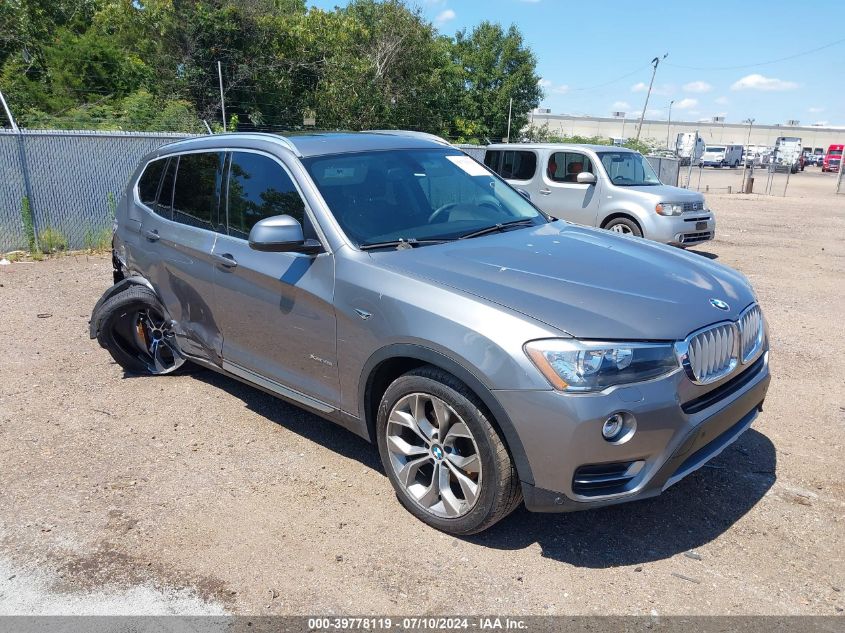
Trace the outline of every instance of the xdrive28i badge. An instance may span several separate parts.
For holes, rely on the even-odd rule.
[[[731,307],[726,302],[715,298],[711,298],[709,302],[714,307],[720,310],[724,311],[728,311]]]

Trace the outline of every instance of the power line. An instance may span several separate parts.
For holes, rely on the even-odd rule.
[[[826,49],[841,43],[845,42],[845,37],[833,42],[808,50],[777,59],[749,64],[730,66],[714,66],[706,67],[680,65],[666,62],[668,66],[684,69],[705,71],[708,70],[736,70],[768,65],[790,60]]]

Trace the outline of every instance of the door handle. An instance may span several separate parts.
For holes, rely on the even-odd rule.
[[[547,188],[542,188],[544,189],[540,189],[539,192],[542,195],[549,195],[551,194],[551,190]]]
[[[234,257],[229,253],[220,254],[212,253],[212,258],[218,263],[225,267],[230,268],[235,268],[238,264]]]
[[[160,238],[158,231],[153,229],[154,230],[143,230],[142,233],[149,241],[154,242],[159,240]]]

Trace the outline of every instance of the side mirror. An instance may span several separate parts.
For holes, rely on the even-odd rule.
[[[304,238],[302,227],[296,219],[287,215],[280,215],[263,219],[256,223],[252,228],[249,234],[248,240],[250,248],[258,251],[269,252],[294,252],[310,254],[314,254],[322,251],[322,246],[318,240]]]
[[[517,192],[525,198],[530,201],[531,197],[529,192],[523,189],[516,189]]]
[[[579,184],[585,184],[592,185],[596,184],[597,180],[595,174],[588,172],[581,172],[577,174],[576,181]]]

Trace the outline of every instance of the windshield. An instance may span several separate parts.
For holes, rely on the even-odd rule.
[[[339,224],[350,240],[359,247],[400,240],[424,242],[456,239],[491,227],[517,222],[519,226],[545,223],[550,221],[518,192],[467,155],[452,149],[432,150],[397,150],[350,153],[309,158],[302,161]]]
[[[721,153],[725,152],[725,148],[723,147],[707,147],[705,151],[708,153]]]
[[[641,154],[634,152],[597,152],[602,164],[608,176],[614,185],[621,186],[654,186],[662,184],[650,164]]]
[[[830,156],[841,156],[843,152],[843,150],[841,149],[834,149],[830,151]]]

